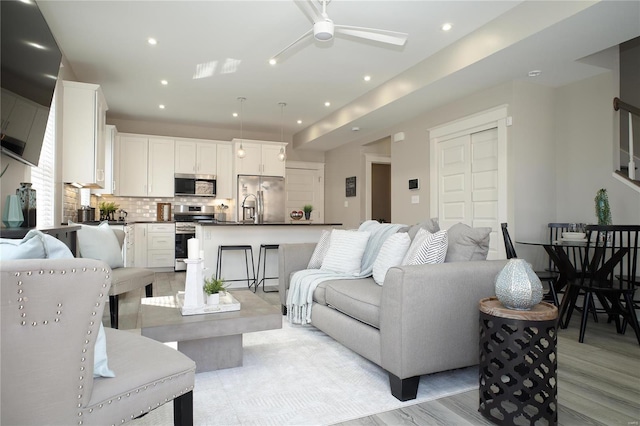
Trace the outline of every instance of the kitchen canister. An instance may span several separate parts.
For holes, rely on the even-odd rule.
[[[5,204],[3,212],[2,219],[5,226],[9,228],[15,228],[19,227],[23,222],[23,214],[20,205],[19,199],[17,195],[7,195]]]
[[[23,222],[21,227],[26,228],[31,228],[36,227],[36,190],[31,187],[33,183],[25,182],[21,182],[20,187],[16,190],[16,194],[19,200],[20,206],[23,216]]]

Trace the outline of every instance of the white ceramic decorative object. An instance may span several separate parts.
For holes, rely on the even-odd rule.
[[[216,294],[211,294],[207,296],[207,305],[219,305],[220,301],[220,293],[214,293]]]
[[[542,300],[542,284],[529,263],[522,259],[511,259],[497,276],[495,284],[495,292],[497,297],[502,304],[509,309],[522,310],[529,310],[536,305]]]
[[[187,270],[185,286],[184,304],[182,308],[183,314],[188,311],[202,308],[205,304],[203,286],[204,282],[203,269],[203,260],[201,259],[194,260],[190,259],[185,259],[185,263],[187,264]]]

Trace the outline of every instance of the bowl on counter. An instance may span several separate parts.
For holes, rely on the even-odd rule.
[[[567,240],[584,240],[586,237],[586,233],[582,232],[563,232],[562,235],[562,239]]]

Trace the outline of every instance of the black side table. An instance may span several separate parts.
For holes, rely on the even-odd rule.
[[[511,425],[557,424],[557,376],[556,327],[558,311],[554,305],[543,302],[526,311],[507,309],[494,297],[482,299],[479,303],[480,316],[479,411],[483,416],[498,424]]]

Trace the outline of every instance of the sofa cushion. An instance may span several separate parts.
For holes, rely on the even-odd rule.
[[[334,229],[331,233],[329,248],[320,269],[341,273],[353,275],[359,275],[361,268],[361,261],[371,233],[367,231],[350,231]]]
[[[445,262],[467,261],[474,260],[486,260],[489,248],[490,236],[491,228],[485,227],[474,228],[462,223],[458,223],[448,229],[448,248]]]
[[[108,264],[111,268],[119,268],[124,266],[121,248],[117,237],[106,220],[97,226],[85,225],[80,224],[81,228],[77,233],[80,255],[85,258],[89,258],[103,261]],[[69,220],[69,224],[74,223]]]
[[[440,231],[439,223],[438,218],[431,218],[410,227],[407,231],[411,240],[415,240],[414,239],[417,233],[420,229],[424,229],[430,233],[435,233]]]
[[[320,238],[308,263],[307,269],[319,269],[322,265],[322,263],[325,257],[329,247],[330,241],[331,232],[327,230],[322,230]]]
[[[407,233],[397,233],[389,236],[385,241],[380,249],[373,266],[373,276],[374,280],[377,284],[382,285],[387,271],[390,267],[400,265],[411,243],[410,239]]]
[[[372,277],[360,279],[336,280],[326,282],[325,290],[326,300],[327,304],[353,318],[377,328],[380,328],[380,308],[382,293],[382,286],[377,285]]]

